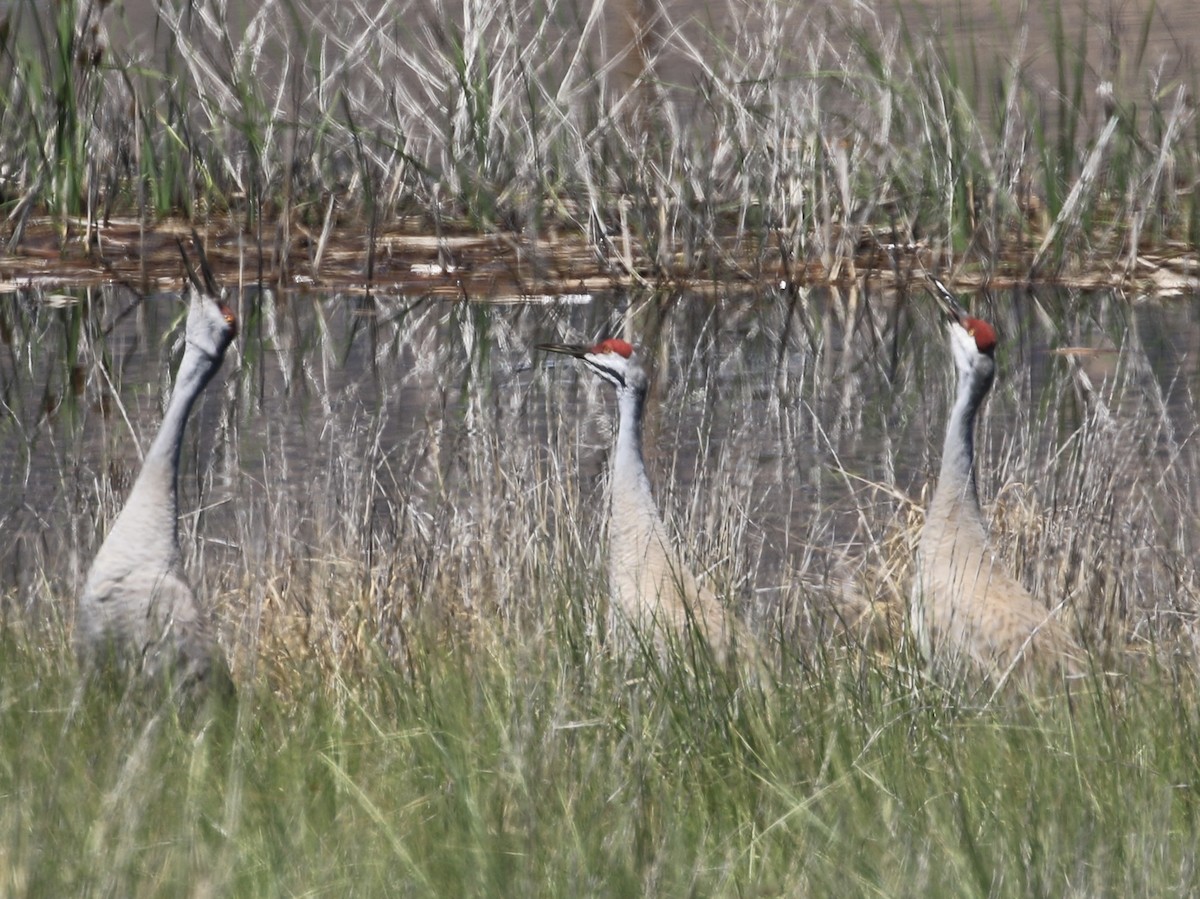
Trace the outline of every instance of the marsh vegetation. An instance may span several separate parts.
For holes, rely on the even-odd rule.
[[[1074,701],[1014,705],[941,689],[887,632],[888,603],[902,602],[953,381],[939,316],[923,298],[801,291],[695,305],[637,294],[576,306],[456,304],[354,294],[244,297],[241,353],[199,408],[184,450],[182,539],[198,592],[214,604],[243,695],[239,707],[198,735],[170,713],[75,701],[67,634],[80,578],[126,492],[179,351],[174,298],[151,298],[122,318],[129,296],[106,287],[75,303],[22,302],[6,310],[4,476],[4,838],[8,883],[56,892],[109,882],[114,892],[186,890],[203,878],[218,892],[275,893],[308,886],[486,894],[569,887],[605,892],[832,890],[851,869],[861,891],[1097,889],[1112,882],[1155,891],[1191,882],[1195,776],[1196,483],[1194,309],[1128,305],[1108,295],[1007,292],[974,299],[1001,331],[1000,379],[982,424],[983,494],[1004,559],[1038,595],[1056,597],[1097,661]],[[529,354],[537,340],[611,331],[628,313],[657,368],[647,447],[660,502],[698,572],[770,642],[774,660],[767,683],[692,658],[612,655],[603,636],[605,476],[614,410],[598,379]],[[837,561],[856,560],[877,607],[855,622],[828,588]],[[71,846],[79,864],[50,864],[50,846]],[[1060,333],[1038,309],[1078,324]]]
[[[1195,891],[1200,709],[1197,689],[1200,323],[1195,302],[1145,298],[1186,289],[1195,230],[1196,126],[1185,81],[1140,63],[1115,73],[1111,114],[1065,34],[1053,111],[1019,64],[980,78],[940,33],[835,12],[819,27],[797,7],[756,4],[738,41],[702,50],[659,21],[633,67],[605,68],[598,24],[568,5],[477,4],[433,22],[403,6],[268,4],[238,24],[218,4],[159,10],[166,56],[79,53],[78,7],[11,10],[1,71],[7,296],[0,324],[0,894],[641,894],[1125,895]],[[205,232],[242,326],[236,349],[196,410],[183,450],[181,538],[195,591],[214,607],[241,699],[199,721],[136,697],[81,695],[69,637],[82,578],[134,478],[182,352],[177,268],[161,261],[184,220]],[[964,298],[999,331],[998,378],[978,433],[982,495],[1000,557],[1037,596],[1057,602],[1094,662],[1070,702],[943,689],[913,656],[902,625],[914,549],[951,399],[953,371],[938,314],[906,273],[946,264],[990,288]],[[613,653],[604,628],[605,481],[614,410],[604,384],[532,351],[537,342],[628,335],[654,364],[645,447],[658,501],[694,569],[770,646],[771,665],[754,675],[714,666],[701,654]],[[705,68],[702,80],[665,84],[652,63],[667,51]],[[847,603],[845,577],[871,602]]]
[[[412,263],[458,273],[441,286],[476,297],[598,284],[837,282],[903,275],[914,257],[941,266],[967,260],[976,278],[1018,277],[1177,291],[1196,284],[1198,148],[1194,73],[1170,18],[1191,22],[1190,6],[1083,12],[1054,3],[1027,6],[979,43],[934,10],[737,3],[716,19],[654,4],[501,3],[476,0],[450,8],[440,2],[318,3],[289,0],[242,10],[227,4],[161,4],[128,18],[104,3],[13,4],[6,14],[0,63],[0,200],[6,209],[7,271],[28,274],[29,258],[65,255],[70,275],[146,282],[165,221],[183,216],[228,250],[244,280],[361,285],[411,283]]]

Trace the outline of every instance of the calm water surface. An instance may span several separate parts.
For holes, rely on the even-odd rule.
[[[427,595],[452,596],[485,615],[526,607],[556,578],[603,588],[604,478],[616,411],[609,388],[574,363],[534,352],[535,343],[628,333],[657,371],[647,422],[647,451],[657,496],[696,566],[728,595],[767,611],[798,602],[793,585],[822,575],[841,554],[875,568],[901,557],[936,469],[952,386],[950,354],[932,303],[925,295],[812,292],[716,298],[681,295],[598,296],[583,304],[498,305],[300,292],[237,298],[243,333],[193,416],[183,455],[181,503],[188,569],[230,618],[247,615],[255,595],[302,603],[322,564],[321,583],[370,582],[399,605]],[[996,504],[998,540],[1032,585],[1078,591],[1080,604],[1101,603],[1103,615],[1183,614],[1194,600],[1200,481],[1196,398],[1200,390],[1200,306],[1195,301],[1133,305],[1113,295],[1017,291],[970,298],[975,311],[998,326],[1000,375],[980,429],[981,493]],[[86,569],[154,434],[180,351],[182,304],[167,294],[140,301],[109,287],[54,298],[26,296],[2,307],[0,466],[0,590],[7,615],[67,616]],[[1097,583],[1100,555],[1121,569]]]

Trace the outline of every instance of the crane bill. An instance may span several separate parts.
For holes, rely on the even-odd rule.
[[[577,358],[581,358],[591,352],[591,347],[574,344],[540,343],[535,346],[539,350],[572,356]]]
[[[179,238],[175,239],[180,252],[181,257],[185,267],[189,283],[199,291],[203,289],[199,281],[182,242]]]
[[[925,273],[926,286],[939,302],[945,312],[956,321],[967,315],[965,308],[961,305],[953,292],[949,289],[945,283],[931,274]]]
[[[206,289],[212,297],[219,298],[222,292],[217,284],[201,239],[193,227],[192,232],[192,239],[197,252]]]
[[[204,284],[202,284],[184,246],[183,241],[176,237],[176,242],[187,273],[189,283],[198,291],[216,299],[220,299],[223,293],[217,284],[199,236],[193,228],[192,233],[193,242],[197,252]]]

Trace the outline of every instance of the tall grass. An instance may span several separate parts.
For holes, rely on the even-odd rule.
[[[811,640],[830,584],[861,570],[886,574],[867,594],[902,604],[925,492],[937,468],[951,374],[940,327],[926,305],[892,294],[851,291],[828,295],[804,290],[704,306],[647,295],[575,307],[453,305],[393,296],[251,294],[238,300],[244,326],[240,349],[199,407],[185,450],[183,541],[200,590],[222,609],[227,643],[281,672],[314,652],[334,671],[375,651],[403,659],[409,623],[433,619],[468,630],[497,618],[518,627],[541,622],[537,597],[546,584],[596,603],[605,593],[600,552],[612,410],[606,386],[570,365],[536,359],[528,349],[540,340],[629,331],[658,372],[647,418],[647,452],[660,504],[678,529],[692,568],[766,628],[782,628],[785,639]],[[1194,366],[1187,309],[1128,308],[1103,295],[1013,291],[976,301],[1001,334],[999,381],[979,436],[981,493],[992,504],[999,546],[1043,596],[1055,596],[1100,645],[1194,639],[1196,478]],[[5,527],[12,534],[0,556],[15,608],[69,619],[69,599],[119,507],[157,424],[182,343],[176,307],[165,296],[132,301],[122,289],[104,288],[73,304],[26,299],[0,311],[8,348],[0,368]],[[580,626],[598,625],[585,602]]]
[[[51,112],[68,95],[38,88],[51,63],[6,43],[3,153],[22,162],[3,183],[13,243],[45,213],[67,230],[126,208],[144,222],[179,212],[250,234],[247,281],[279,264],[301,233],[356,228],[355,277],[397,265],[380,233],[406,215],[422,220],[452,263],[456,228],[517,228],[533,266],[555,267],[554,231],[573,231],[616,281],[705,276],[711,296],[639,288],[577,307],[493,306],[416,294],[245,290],[236,297],[244,335],[189,427],[181,483],[186,569],[217,618],[241,688],[239,704],[193,716],[145,698],[80,694],[69,643],[74,597],[156,426],[182,346],[176,303],[110,286],[62,296],[30,288],[0,311],[0,893],[493,894],[1127,894],[1195,892],[1197,531],[1200,509],[1194,314],[1104,294],[1017,288],[972,299],[1000,333],[999,376],[978,436],[981,487],[1001,557],[1080,633],[1096,662],[1069,699],[1019,701],[945,690],[926,679],[902,638],[912,553],[950,402],[951,363],[930,308],[865,276],[902,260],[864,245],[918,241],[999,271],[1011,264],[1065,276],[1110,257],[1140,272],[1146,228],[1163,241],[1196,226],[1186,181],[1194,171],[1187,104],[1163,104],[1158,132],[1079,112],[1070,165],[1055,152],[1020,64],[1004,70],[993,116],[972,72],[934,33],[830,15],[856,39],[835,44],[790,6],[754,7],[761,24],[710,53],[693,31],[659,20],[615,91],[594,17],[576,44],[558,35],[573,8],[551,4],[530,35],[517,8],[476,6],[427,26],[400,3],[361,8],[263,5],[240,36],[218,7],[163,8],[171,65],[115,58],[72,75],[105,83],[80,131],[83,205],[62,206],[67,149],[21,128],[23,109]],[[646,434],[657,498],[692,567],[765,637],[771,661],[755,674],[713,668],[703,653],[617,654],[605,635],[604,498],[613,409],[608,387],[576,368],[531,356],[537,341],[622,332],[636,340],[656,369]],[[753,280],[777,265],[788,275],[782,288],[735,296],[727,275]],[[696,92],[666,78],[680,56],[702,73]],[[826,293],[802,284],[823,273],[855,284]],[[135,113],[118,131],[102,110],[127,101]]]
[[[836,280],[896,265],[896,245],[982,258],[986,267],[1062,278],[1139,275],[1142,237],[1159,244],[1194,234],[1197,161],[1188,96],[1195,73],[1147,57],[1147,34],[1167,27],[1148,12],[1134,39],[1113,24],[1098,42],[1094,20],[1065,24],[1063,9],[1023,10],[1007,50],[982,59],[967,40],[924,18],[831,11],[819,14],[780,4],[736,5],[737,30],[719,22],[671,21],[665,9],[618,29],[569,0],[513,5],[476,0],[454,8],[392,0],[370,7],[290,1],[263,4],[239,20],[225,4],[160,4],[154,26],[131,38],[117,8],[91,3],[55,4],[52,22],[39,4],[18,3],[5,39],[1,154],[13,247],[34,212],[51,214],[64,235],[73,215],[94,222],[132,213],[147,224],[172,214],[251,234],[264,270],[278,276],[328,222],[368,235],[402,221],[427,229],[507,230],[533,246],[570,240],[600,261],[614,280],[638,281],[727,276]],[[1029,29],[1048,34],[1057,80],[1047,98],[1041,70],[1030,62]],[[115,36],[94,54],[80,51],[99,21]]]
[[[1197,470],[1186,311],[1127,312],[1110,298],[1056,292],[976,299],[1001,331],[1000,378],[980,435],[981,483],[1004,559],[1047,601],[1059,601],[1096,656],[1095,673],[1070,699],[1023,704],[946,691],[926,680],[904,647],[854,628],[837,587],[841,567],[859,564],[881,601],[905,596],[913,537],[950,399],[948,350],[931,309],[874,295],[808,292],[713,303],[708,314],[634,294],[629,327],[658,369],[647,437],[657,495],[694,568],[751,621],[771,646],[771,662],[755,676],[712,668],[702,653],[666,658],[612,653],[603,631],[603,480],[613,412],[607,387],[578,369],[529,357],[536,340],[617,330],[628,311],[617,305],[555,308],[419,303],[396,297],[263,295],[259,320],[197,410],[184,453],[182,541],[197,590],[215,610],[242,689],[239,705],[198,719],[144,702],[78,695],[68,636],[74,595],[153,429],[179,348],[176,305],[152,296],[126,316],[127,294],[108,288],[71,307],[23,301],[0,312],[9,341],[0,371],[9,415],[3,421],[3,651],[0,655],[0,846],[4,892],[273,893],[318,889],[375,893],[779,893],[844,891],[903,895],[1189,890],[1194,876],[1196,552]],[[1107,342],[1111,356],[1048,357],[1045,347]]]
[[[1187,894],[1196,884],[1197,695],[1193,677],[1157,668],[1154,685],[1100,683],[1068,706],[975,708],[890,670],[859,669],[830,658],[817,668],[785,660],[769,693],[718,672],[597,656],[584,673],[559,642],[529,635],[427,643],[406,674],[376,663],[350,682],[301,665],[286,693],[254,688],[202,726],[162,708],[71,701],[70,661],[39,646],[47,635],[8,633],[2,654],[0,788],[0,883],[8,894],[72,893],[276,895],[318,890],[373,895],[559,895],[836,893],[840,895]],[[572,598],[545,596],[556,608]]]

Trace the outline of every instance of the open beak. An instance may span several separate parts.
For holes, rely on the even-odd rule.
[[[189,283],[199,291],[203,291],[183,244],[181,240],[177,238],[176,242],[187,273]]]
[[[192,237],[194,246],[197,251],[204,283],[202,286],[195,270],[192,266],[182,241],[177,238],[176,242],[185,266],[189,282],[199,291],[215,299],[220,299],[222,292],[217,284],[202,243],[196,232],[193,228]]]
[[[967,315],[966,311],[961,305],[954,294],[942,281],[927,273],[926,278],[926,287],[932,293],[948,319],[954,322],[961,322]]]
[[[188,281],[198,292],[217,304],[226,321],[232,328],[233,337],[237,336],[239,329],[237,318],[231,307],[226,303],[222,292],[217,285],[202,245],[196,233],[193,229],[193,240],[198,252],[205,285],[200,284],[182,241],[177,238],[176,242],[187,273]]]
[[[197,251],[206,288],[210,296],[217,298],[221,298],[222,292],[217,284],[203,245],[203,244],[194,228],[192,234],[194,245]]]

